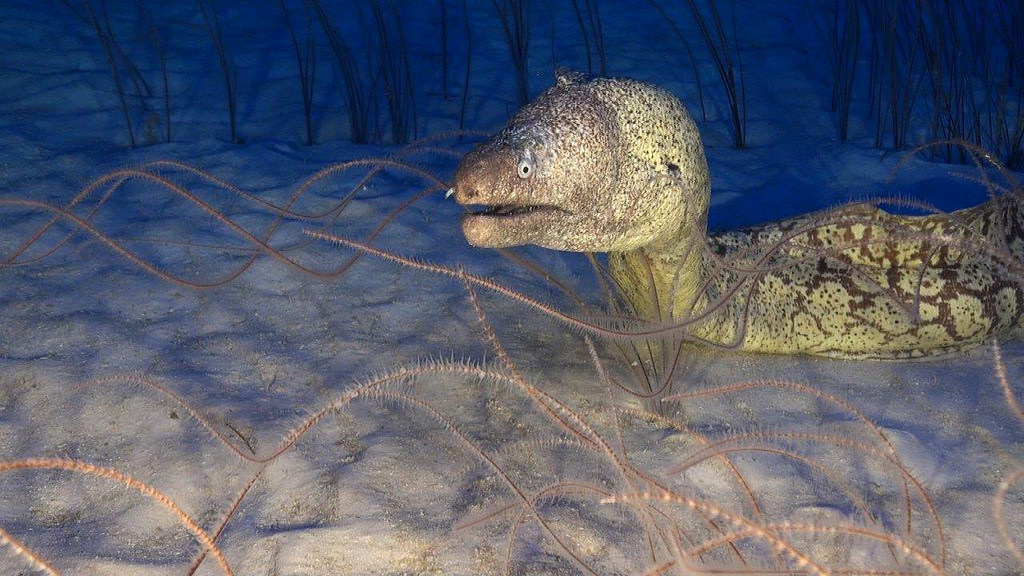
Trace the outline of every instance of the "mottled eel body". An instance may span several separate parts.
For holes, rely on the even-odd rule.
[[[651,319],[684,322],[693,338],[749,351],[810,354],[849,358],[903,358],[939,355],[974,345],[1017,324],[1021,315],[1024,295],[1017,277],[1009,271],[1024,253],[1019,202],[1008,194],[961,212],[914,217],[893,215],[866,203],[747,229],[708,235],[709,173],[698,129],[680,102],[668,92],[640,81],[584,77],[560,72],[555,85],[522,109],[503,130],[462,159],[452,188],[460,205],[485,205],[487,209],[463,215],[462,229],[470,244],[489,248],[531,244],[568,251],[609,252],[611,275],[636,314]]]

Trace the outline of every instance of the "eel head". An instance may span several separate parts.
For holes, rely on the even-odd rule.
[[[471,245],[492,248],[532,244],[554,249],[576,251],[601,251],[614,248],[615,238],[619,233],[607,198],[615,188],[617,177],[618,130],[613,120],[614,114],[574,76],[561,75],[555,85],[522,109],[500,132],[464,156],[458,167],[452,192],[457,202],[470,209],[462,218],[462,231]]]
[[[696,127],[680,102],[665,91],[641,82],[621,79],[584,80],[581,76],[563,72],[557,74],[556,84],[521,109],[501,131],[464,156],[458,167],[451,195],[470,210],[462,217],[462,230],[470,244],[481,247],[506,247],[531,244],[554,249],[583,252],[621,252],[673,242],[681,235],[704,226],[709,193],[706,163]]]

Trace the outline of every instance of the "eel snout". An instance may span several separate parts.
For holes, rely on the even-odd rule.
[[[510,184],[503,176],[514,168],[510,154],[502,152],[486,144],[467,153],[460,162],[456,171],[453,190],[457,204],[463,205],[487,204],[491,197],[509,196],[511,191],[502,189],[507,188]]]
[[[457,203],[473,209],[463,215],[461,222],[464,235],[473,246],[495,248],[515,246],[535,242],[546,226],[551,223],[547,217],[566,211],[556,206],[539,202],[531,198],[533,189],[525,179],[520,179],[516,174],[516,164],[511,154],[489,149],[486,145],[467,154],[457,168],[454,185],[449,194],[454,196]]]

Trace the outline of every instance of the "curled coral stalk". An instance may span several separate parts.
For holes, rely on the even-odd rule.
[[[1013,554],[1021,568],[1024,568],[1024,549],[1020,543],[1015,541],[1011,533],[1005,514],[1005,504],[1009,493],[1013,486],[1024,479],[1024,464],[1010,473],[1001,481],[993,499],[993,517],[1001,537],[1008,550]],[[997,377],[1007,405],[1011,412],[1024,424],[1024,410],[1019,403],[1015,394],[1010,385],[998,340],[993,340],[993,347],[994,365]]]
[[[224,573],[228,576],[234,575],[224,555],[208,532],[201,527],[169,497],[155,488],[133,477],[111,468],[102,467],[72,459],[48,458],[30,458],[17,460],[0,461],[0,472],[19,470],[48,469],[60,469],[110,479],[134,489],[174,514],[182,524],[202,545],[205,552],[213,555]],[[14,547],[15,551],[24,555],[37,567],[43,568],[53,574],[60,574],[55,569],[38,556],[3,532],[0,536]]]

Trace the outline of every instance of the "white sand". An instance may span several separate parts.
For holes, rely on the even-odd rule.
[[[366,256],[340,278],[322,281],[263,255],[247,272],[219,289],[193,290],[156,278],[84,232],[36,263],[0,269],[0,460],[62,457],[116,469],[164,493],[211,533],[261,466],[239,458],[169,395],[140,383],[143,378],[174,392],[243,455],[266,457],[292,429],[350,389],[387,372],[459,360],[500,369],[461,283]],[[161,158],[192,165],[272,202],[283,203],[305,177],[334,162],[393,154],[398,148],[350,145],[333,61],[321,45],[316,121],[320,144],[301,147],[301,108],[291,45],[274,2],[266,13],[223,6],[225,27],[248,40],[231,45],[239,84],[241,145],[228,144],[220,71],[192,6],[153,8],[171,54],[175,142],[129,149],[106,64],[93,32],[62,5],[24,1],[0,4],[0,196],[62,203],[103,173]],[[492,574],[503,568],[515,511],[455,532],[454,528],[515,501],[509,487],[454,433],[423,409],[399,400],[369,398],[328,414],[262,471],[217,541],[236,574]],[[844,362],[689,351],[672,389],[683,392],[760,379],[783,378],[841,398],[861,411],[892,441],[902,462],[938,508],[950,574],[1013,574],[1021,571],[994,528],[992,506],[996,486],[1024,459],[1024,422],[1014,419],[997,384],[990,347],[949,358],[917,363]],[[749,81],[750,151],[730,150],[723,100],[712,92],[712,118],[704,125],[715,188],[712,225],[728,228],[869,196],[912,195],[950,209],[979,201],[985,191],[955,175],[972,171],[912,159],[889,180],[900,158],[871,149],[871,130],[857,123],[851,143],[837,143],[828,105],[827,75],[816,32],[802,9],[771,1],[740,22]],[[688,400],[672,415],[712,440],[757,430],[763,437],[734,444],[749,449],[731,454],[764,509],[764,523],[854,524],[898,536],[939,561],[939,532],[915,490],[909,532],[902,509],[901,484],[875,433],[847,411],[805,391],[753,388],[734,394]],[[118,482],[67,471],[0,472],[0,527],[66,574],[184,574],[201,547],[172,515]],[[612,492],[630,492],[608,458],[556,440],[566,437],[519,388],[487,378],[443,373],[398,381],[387,389],[429,402],[508,474],[529,499],[549,485],[572,481]],[[129,182],[92,219],[101,230],[167,272],[201,282],[218,279],[239,267],[253,245],[182,198],[151,183]],[[606,391],[579,332],[505,297],[478,289],[484,308],[517,367],[529,381],[573,409],[618,451],[611,407],[640,408],[628,394]],[[438,192],[405,210],[373,244],[423,261],[463,267],[567,310],[572,308],[551,286],[489,251],[473,249],[460,236],[457,206]],[[591,495],[565,494],[537,505],[562,540],[602,574],[643,574],[650,565],[637,518]],[[695,436],[627,418],[621,421],[628,456],[636,466],[678,492],[755,519],[734,478],[717,459],[673,475],[668,472],[702,450]],[[649,8],[619,12],[605,8],[611,71],[663,83],[696,107],[695,87],[677,40]],[[497,20],[483,2],[473,14],[474,66],[467,127],[494,131],[514,108],[512,75]],[[435,13],[409,12],[405,24],[415,54],[421,135],[456,128],[459,100],[439,96]],[[387,171],[364,187],[330,232],[362,239],[387,213],[427,185],[422,179]],[[913,560],[895,566],[888,549],[866,539],[824,532],[790,537],[825,565],[930,572]],[[577,573],[560,549],[528,515],[512,544],[513,574]],[[264,209],[178,170],[166,174],[253,232],[262,233],[273,217]],[[582,255],[522,250],[595,304],[601,298]],[[0,256],[6,257],[50,217],[7,206],[0,213]],[[295,209],[310,212],[330,207],[366,173],[356,169],[318,183]],[[316,269],[330,269],[353,252],[318,240],[288,255]],[[551,81],[549,20],[537,17],[533,82],[536,91]],[[1010,529],[1019,546],[1024,540],[1024,488],[1016,484],[1006,503]],[[873,453],[773,435],[787,432],[839,436],[875,446]],[[133,47],[134,3],[110,2],[123,45]],[[1002,347],[1009,378],[1021,398],[1022,346],[1012,339]],[[287,222],[272,239],[278,249],[306,241],[310,222]],[[657,504],[693,539],[710,534],[683,508]],[[9,545],[0,550],[0,574],[31,574],[32,566]],[[579,36],[574,24],[557,41],[568,65],[580,66]],[[447,179],[455,159],[422,154],[410,160]],[[61,223],[24,255],[44,254],[72,228]],[[628,375],[609,342],[597,342],[602,358],[619,379]],[[786,448],[826,467],[835,477],[789,458],[752,448]],[[156,62],[137,55],[145,76],[159,86]],[[747,545],[743,556],[763,567],[764,546]],[[453,53],[452,90],[458,91],[462,55]],[[713,81],[707,55],[698,49],[709,86]],[[733,557],[719,549],[703,567]],[[208,557],[198,573],[221,572]],[[96,198],[75,210],[84,218]],[[860,514],[859,497],[874,519]]]

